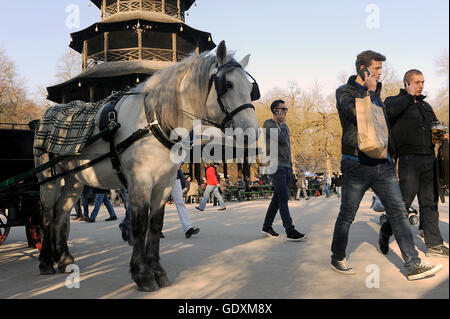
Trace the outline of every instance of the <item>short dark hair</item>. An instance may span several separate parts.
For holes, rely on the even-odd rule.
[[[285,102],[283,100],[279,99],[274,101],[273,101],[270,108],[271,108],[272,113],[273,113],[280,103],[281,104],[285,104]]]
[[[416,69],[412,69],[408,71],[407,71],[404,76],[403,82],[409,82],[411,77],[414,75],[422,75],[424,74],[420,71]]]
[[[379,53],[370,50],[366,50],[357,55],[357,58],[355,63],[356,67],[356,71],[359,72],[362,65],[369,67],[372,63],[372,61],[382,61],[382,62],[386,61],[386,57],[383,55]]]

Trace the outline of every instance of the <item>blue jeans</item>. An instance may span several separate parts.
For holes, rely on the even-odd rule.
[[[271,176],[272,182],[274,186],[274,191],[272,199],[268,208],[264,222],[263,227],[266,228],[272,227],[273,222],[277,212],[280,211],[280,215],[286,232],[293,230],[295,228],[292,222],[288,206],[289,194],[288,185],[290,178],[292,174],[292,169],[287,167],[283,167],[279,166],[276,172]]]
[[[120,191],[123,201],[125,210],[125,217],[121,222],[119,225],[119,229],[124,233],[129,243],[131,243],[131,205],[128,200],[128,195],[126,190],[124,189],[120,189]]]
[[[327,198],[330,197],[330,185],[327,183],[325,183],[324,187],[324,191],[325,193]]]
[[[86,217],[90,216],[89,215],[89,208],[87,198],[85,193],[83,192],[81,199],[76,203],[75,208],[77,216],[81,216],[83,215]],[[83,214],[81,210],[81,206],[82,204],[83,208],[84,213]],[[80,206],[80,202],[81,200],[81,204]]]
[[[336,221],[331,249],[332,253],[332,259],[337,260],[341,260],[345,258],[345,252],[347,244],[350,227],[355,217],[361,201],[367,189],[371,187],[384,204],[396,240],[400,248],[405,267],[408,269],[413,265],[420,262],[416,248],[415,250],[414,242],[407,217],[408,215],[402,196],[394,165],[388,162],[371,166],[361,164],[350,159],[345,159],[341,162],[342,180],[342,193],[340,211]]]
[[[110,216],[111,217],[117,216],[116,215],[114,209],[111,203],[105,193],[99,193],[95,195],[94,208],[91,214],[90,218],[95,220],[96,217],[102,204],[103,203],[104,203],[107,209]]]
[[[202,201],[198,207],[201,209],[205,209],[205,207],[211,193],[212,192],[217,199],[218,197],[219,203],[221,208],[226,208],[224,201],[218,190],[218,186],[211,185],[207,185],[207,186],[204,192]]]

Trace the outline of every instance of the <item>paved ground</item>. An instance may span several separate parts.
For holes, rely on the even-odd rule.
[[[152,293],[138,292],[128,272],[132,248],[122,241],[118,227],[119,221],[105,222],[108,213],[103,208],[95,224],[72,222],[69,243],[70,250],[80,270],[80,288],[68,289],[65,284],[68,274],[57,274],[50,276],[40,276],[38,269],[38,251],[26,247],[26,240],[23,227],[12,229],[6,243],[0,247],[0,298],[184,298],[255,298],[259,299],[300,298],[449,298],[449,259],[424,258],[425,246],[421,239],[415,235],[415,241],[421,257],[430,262],[443,264],[444,268],[436,277],[410,283],[406,278],[400,253],[396,241],[391,241],[391,252],[386,256],[380,255],[375,248],[379,227],[379,214],[369,209],[371,194],[367,192],[351,230],[348,248],[349,261],[358,272],[357,276],[343,276],[330,270],[330,249],[332,233],[340,202],[335,196],[329,199],[315,198],[309,201],[290,201],[291,213],[297,229],[310,235],[306,242],[287,242],[284,237],[280,239],[266,238],[259,232],[269,201],[231,202],[226,212],[220,212],[208,204],[206,212],[198,212],[192,204],[188,206],[194,224],[201,228],[201,233],[190,239],[186,239],[181,229],[175,208],[171,205],[167,206],[164,230],[166,238],[161,240],[161,263],[166,270],[171,281],[171,286]],[[445,242],[449,241],[449,207],[448,202],[440,206],[440,226]],[[375,270],[379,268],[379,288],[367,288],[366,281],[374,283]],[[284,234],[278,215],[274,228]],[[116,208],[120,220],[124,215],[124,208]],[[411,226],[413,233],[417,235],[417,226]]]

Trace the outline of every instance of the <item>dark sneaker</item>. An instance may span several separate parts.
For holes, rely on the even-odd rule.
[[[331,265],[331,269],[339,273],[347,275],[355,275],[356,273],[353,269],[348,263],[346,259],[344,259],[340,261],[334,260],[332,258]]]
[[[225,208],[219,208],[218,211],[225,211],[227,209]]]
[[[389,236],[385,235],[382,231],[380,231],[379,236],[378,247],[378,251],[384,255],[387,255],[389,251]]]
[[[301,241],[307,238],[307,235],[305,234],[303,234],[294,229],[294,230],[287,232],[287,240],[290,241]]]
[[[198,207],[195,207],[197,210],[203,211],[205,210]]]
[[[187,231],[186,230],[185,237],[187,238],[189,238],[193,235],[199,234],[200,230],[201,229],[192,227]]]
[[[161,238],[165,238],[165,234],[164,236],[163,232],[161,232],[160,237]]]
[[[108,218],[104,221],[112,221],[117,220],[117,216],[113,216]]]
[[[275,238],[279,238],[280,235],[274,231],[272,227],[268,228],[263,228],[261,232],[269,237]]]
[[[431,248],[427,248],[426,256],[429,257],[437,257],[448,258],[449,256],[449,248],[443,245],[442,245],[435,247]]]
[[[86,218],[84,221],[90,223],[95,223],[95,219],[90,218]]]
[[[431,276],[442,270],[443,266],[442,264],[439,264],[435,266],[421,262],[411,267],[407,276],[408,280],[416,280],[426,278]]]

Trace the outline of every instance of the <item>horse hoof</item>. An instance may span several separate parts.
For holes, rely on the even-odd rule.
[[[75,263],[74,258],[69,254],[70,255],[66,255],[66,257],[58,263],[58,269],[60,273],[65,273],[66,271],[67,266],[68,266]],[[68,271],[71,272],[73,271]]]
[[[41,265],[43,264],[39,265],[40,273],[40,275],[50,275],[55,274],[55,271],[52,265]]]
[[[159,290],[159,287],[154,279],[147,278],[143,278],[141,279],[135,280],[137,287],[138,291],[153,292]]]
[[[159,287],[162,288],[170,286],[171,284],[166,273],[161,274],[159,275],[155,273],[155,279]]]

